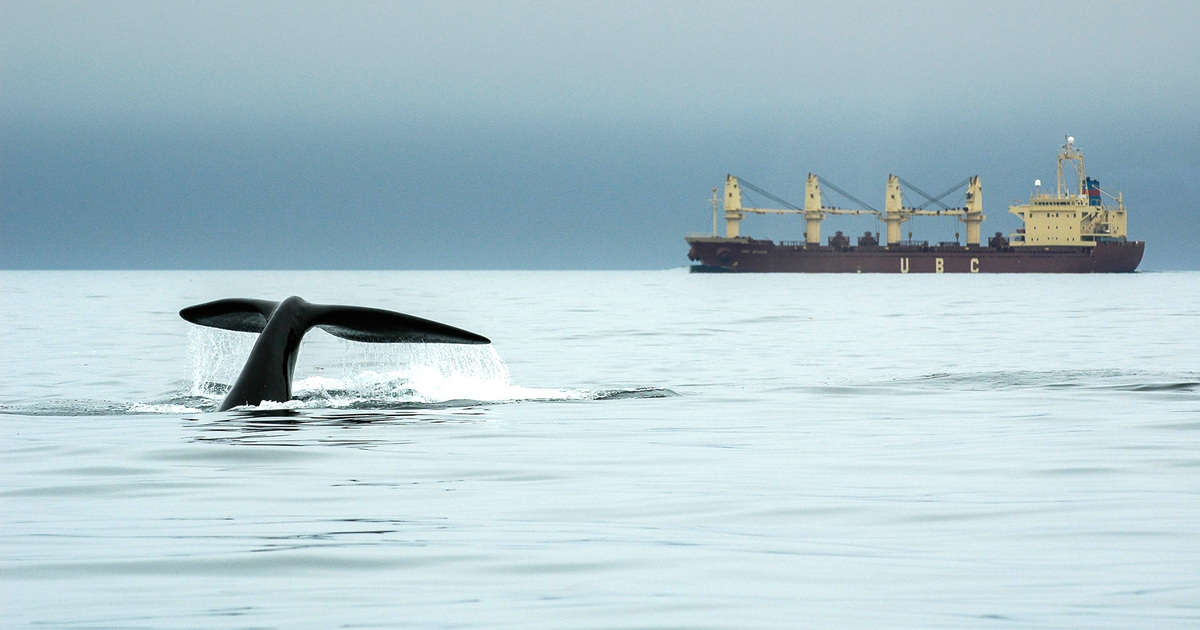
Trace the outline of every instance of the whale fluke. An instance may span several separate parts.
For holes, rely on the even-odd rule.
[[[265,300],[235,298],[218,300],[184,308],[179,312],[182,318],[194,324],[236,331],[259,333],[259,337],[234,385],[219,407],[218,412],[244,405],[257,405],[265,400],[284,401],[291,399],[291,384],[300,341],[308,330],[316,326],[336,336],[354,341],[374,343],[438,343],[487,344],[491,341],[485,337],[444,324],[388,310],[351,306],[312,304],[294,296],[280,302]]]
[[[199,325],[235,331],[261,333],[266,327],[268,320],[280,303],[267,300],[229,298],[200,304],[182,309],[179,314],[183,319]]]

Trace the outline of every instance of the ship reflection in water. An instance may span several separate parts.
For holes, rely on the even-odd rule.
[[[938,196],[929,195],[895,175],[889,175],[885,208],[882,213],[825,181],[825,185],[865,207],[861,210],[824,206],[818,176],[808,174],[804,207],[793,205],[732,175],[726,177],[724,200],[713,195],[713,234],[687,236],[690,260],[700,263],[690,268],[695,272],[916,273],[1118,273],[1135,271],[1142,259],[1145,243],[1127,239],[1127,216],[1121,193],[1114,196],[1100,189],[1099,181],[1086,176],[1083,153],[1075,147],[1073,137],[1067,137],[1058,157],[1056,190],[1044,192],[1038,179],[1028,204],[1011,206],[1008,211],[1022,219],[1023,227],[1007,237],[998,232],[981,245],[982,189],[978,175],[971,177]],[[801,214],[806,221],[805,241],[793,242],[756,239],[739,235],[740,221],[748,214]],[[956,241],[934,243],[901,239],[901,225],[915,216],[950,216],[966,225],[966,245]],[[864,233],[854,246],[840,230],[820,245],[821,222],[827,215],[864,215],[873,215],[886,224],[886,241],[881,245],[878,234]],[[742,187],[761,194],[786,207],[773,209],[742,206]],[[926,203],[917,207],[903,206],[901,183],[926,198]],[[941,200],[966,186],[964,207],[948,207]],[[718,208],[723,205],[726,235],[717,236]],[[1074,189],[1064,175],[1064,165],[1073,167]]]

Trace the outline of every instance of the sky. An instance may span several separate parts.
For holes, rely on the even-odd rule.
[[[890,172],[934,193],[977,173],[983,184],[986,235],[1019,227],[1007,206],[1028,198],[1035,179],[1054,181],[1056,152],[1070,133],[1105,190],[1125,195],[1131,237],[1148,242],[1142,270],[1200,269],[1200,53],[1200,3],[1192,2],[305,2],[72,2],[5,0],[0,5],[0,269],[663,269],[687,265],[685,234],[712,229],[711,192],[730,172],[782,198],[800,202],[809,171],[879,208]],[[742,234],[777,240],[800,240],[801,220],[750,216]],[[956,222],[922,217],[911,224],[918,240],[953,240]],[[822,233],[879,231],[871,217],[828,219]],[[827,191],[830,205],[856,205]],[[924,201],[908,192],[906,206]]]

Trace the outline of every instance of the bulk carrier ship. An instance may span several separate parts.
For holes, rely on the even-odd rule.
[[[1100,189],[1098,181],[1085,175],[1083,153],[1074,146],[1074,138],[1067,137],[1058,157],[1057,186],[1055,191],[1042,193],[1039,179],[1027,204],[1011,206],[1008,211],[1022,219],[1023,226],[1007,237],[998,232],[981,245],[982,189],[977,175],[937,197],[930,196],[895,175],[889,175],[884,211],[875,210],[830,184],[826,185],[867,209],[846,209],[824,206],[819,178],[809,173],[803,208],[791,204],[729,174],[726,179],[723,201],[713,189],[713,234],[686,236],[693,272],[916,273],[1115,273],[1135,271],[1143,256],[1145,242],[1126,239],[1127,217],[1121,194],[1112,195]],[[805,219],[804,241],[776,242],[739,235],[740,222],[748,214],[799,214]],[[949,216],[965,224],[966,242],[928,242],[901,239],[902,225],[915,216]],[[879,233],[866,232],[854,246],[840,230],[820,245],[821,222],[827,215],[872,215],[886,224],[886,241],[880,244]],[[743,185],[787,207],[778,209],[744,207],[741,202]],[[927,198],[928,202],[922,207],[904,207],[900,182]],[[966,184],[964,207],[946,207],[940,200]],[[1064,177],[1064,166],[1070,165],[1078,178],[1074,190]],[[718,209],[723,205],[726,235],[717,236]]]

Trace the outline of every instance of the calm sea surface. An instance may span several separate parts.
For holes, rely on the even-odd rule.
[[[0,626],[16,628],[497,628],[1200,628],[1200,273],[1067,276],[692,275],[681,269],[649,272],[0,272]],[[177,317],[183,306],[224,297],[282,298],[295,293],[311,301],[382,307],[441,321],[491,337],[490,348],[354,344],[314,330],[303,342],[296,378],[298,401],[259,410],[213,413],[224,387],[237,375],[253,335],[196,328]]]

